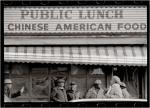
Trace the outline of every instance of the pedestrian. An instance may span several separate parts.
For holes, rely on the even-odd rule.
[[[21,95],[24,91],[24,87],[23,87],[18,91],[14,93],[11,93],[12,83],[11,79],[5,79],[4,84],[5,82],[4,89],[4,102],[13,102],[13,98],[15,98]]]
[[[104,91],[101,85],[102,85],[102,84],[101,80],[96,80],[93,85],[93,87],[89,89],[86,95],[86,98],[105,98],[104,93]]]
[[[57,86],[53,88],[51,96],[52,101],[55,102],[67,102],[68,101],[66,91],[64,87],[65,83],[66,82],[62,79],[58,79],[57,82]]]
[[[75,82],[71,82],[70,84],[70,88],[71,89],[67,90],[67,95],[68,101],[75,100],[79,99],[80,97],[80,93],[77,89],[77,84]]]
[[[120,86],[121,84],[120,78],[117,76],[113,76],[110,82],[111,85],[110,86],[106,94],[106,97],[109,98],[123,98],[123,96],[122,91]]]
[[[124,98],[131,98],[131,96],[129,92],[127,90],[126,84],[122,82],[120,86],[122,90],[122,93]]]

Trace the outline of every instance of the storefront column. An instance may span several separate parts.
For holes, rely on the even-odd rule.
[[[110,85],[110,81],[113,75],[113,69],[112,67],[111,71],[108,71],[106,76],[107,82],[106,86],[108,89]]]

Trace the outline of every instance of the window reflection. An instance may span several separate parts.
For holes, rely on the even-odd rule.
[[[67,74],[68,70],[68,67],[64,66],[57,67],[53,66],[55,67],[51,67],[51,74],[58,75],[67,75],[68,73]]]
[[[92,75],[103,75],[104,73],[102,69],[100,68],[95,68],[89,73]]]
[[[72,65],[72,69],[71,67],[72,71],[71,69],[71,75],[86,75],[87,69],[87,67],[81,66]]]
[[[44,77],[38,76],[40,77],[33,77],[32,80],[32,95],[36,97],[43,96],[43,97],[46,96],[46,98],[49,94],[49,78],[48,77]]]
[[[13,64],[12,67],[12,74],[14,75],[18,75],[19,76],[28,74],[28,67],[24,64]]]
[[[48,74],[48,68],[40,68],[36,67],[38,68],[32,68],[32,74],[40,74],[38,75]]]
[[[19,98],[28,97],[29,95],[29,90],[27,80],[27,78],[12,78],[12,82],[13,84],[12,89],[12,93],[14,93],[21,89],[23,87],[25,87],[24,91],[21,96],[17,97]]]

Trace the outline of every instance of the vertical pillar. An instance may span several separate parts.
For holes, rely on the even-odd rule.
[[[112,69],[108,69],[106,77],[107,82],[106,87],[108,88],[110,85],[110,81],[113,75],[113,67],[109,67]],[[112,71],[109,71],[110,70]]]

